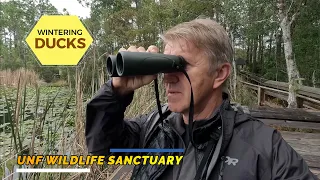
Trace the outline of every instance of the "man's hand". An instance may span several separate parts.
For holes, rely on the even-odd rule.
[[[150,83],[155,79],[157,78],[157,75],[146,75],[142,76],[134,76],[116,77],[112,77],[112,82],[115,92],[121,95],[125,95],[130,93],[139,88]],[[158,53],[159,51],[157,47],[155,46],[149,46],[148,50],[146,51],[145,48],[141,47],[137,48],[134,46],[130,46],[127,50],[123,48],[122,47],[119,51],[141,52],[146,52]]]

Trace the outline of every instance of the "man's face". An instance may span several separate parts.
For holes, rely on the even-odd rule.
[[[164,54],[175,55],[180,55],[188,62],[185,69],[191,81],[192,86],[193,90],[195,112],[201,111],[208,102],[211,96],[213,96],[213,85],[215,77],[213,75],[209,75],[209,62],[208,58],[204,54],[191,43],[184,40],[178,40],[180,41],[168,42],[165,47]],[[166,73],[164,76],[164,81],[166,90],[166,94],[168,98],[169,109],[174,112],[186,113],[189,110],[191,93],[190,84],[188,80],[182,72],[176,72],[174,73]]]

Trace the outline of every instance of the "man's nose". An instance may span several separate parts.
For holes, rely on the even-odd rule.
[[[164,83],[176,83],[179,81],[179,77],[178,79],[177,73],[164,73]]]

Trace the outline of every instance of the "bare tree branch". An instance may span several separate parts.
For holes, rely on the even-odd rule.
[[[292,15],[290,23],[290,26],[293,24],[298,14],[299,16],[301,8],[301,7],[305,5],[307,1],[308,0],[301,0],[299,3],[298,7],[295,13]]]
[[[292,0],[289,8],[286,14],[288,16],[289,13],[292,7],[294,0]]]
[[[274,15],[270,16],[270,18],[265,19],[251,22],[253,23],[257,23],[266,22],[266,21],[270,23],[274,23],[279,21],[277,21],[273,20],[273,16]]]
[[[284,8],[285,4],[284,6],[284,0],[278,0],[277,7],[278,5],[279,13],[278,13],[280,20],[279,18],[280,22],[283,21],[284,17],[285,18],[284,12]]]
[[[295,12],[291,18],[290,24],[290,28],[291,27],[295,20],[297,16],[300,12],[296,12],[296,14]]]

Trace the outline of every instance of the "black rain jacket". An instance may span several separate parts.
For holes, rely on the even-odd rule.
[[[317,177],[311,173],[306,163],[300,155],[283,139],[278,131],[253,118],[249,115],[243,112],[241,108],[231,105],[228,99],[220,107],[219,113],[222,124],[221,136],[219,138],[209,157],[205,157],[207,160],[205,169],[200,169],[197,171],[202,171],[201,179],[212,180],[218,180],[222,179],[229,180],[268,180],[272,179],[309,180],[317,179]],[[148,114],[129,120],[124,119],[124,112],[133,99],[133,93],[124,97],[119,96],[114,93],[112,89],[112,83],[110,79],[106,84],[104,84],[92,99],[88,102],[86,112],[86,141],[89,153],[101,155],[110,155],[109,148],[177,148],[180,137],[173,129],[167,119],[159,123],[159,116],[156,110]],[[139,165],[134,168],[133,172],[132,179],[147,180],[154,180],[160,177],[165,170],[167,166],[147,165]],[[163,105],[163,110],[165,117],[173,117],[167,107]],[[205,131],[209,137],[213,137],[210,131]],[[203,143],[204,150],[211,138],[207,142]],[[204,151],[199,151],[198,154],[203,156]]]

